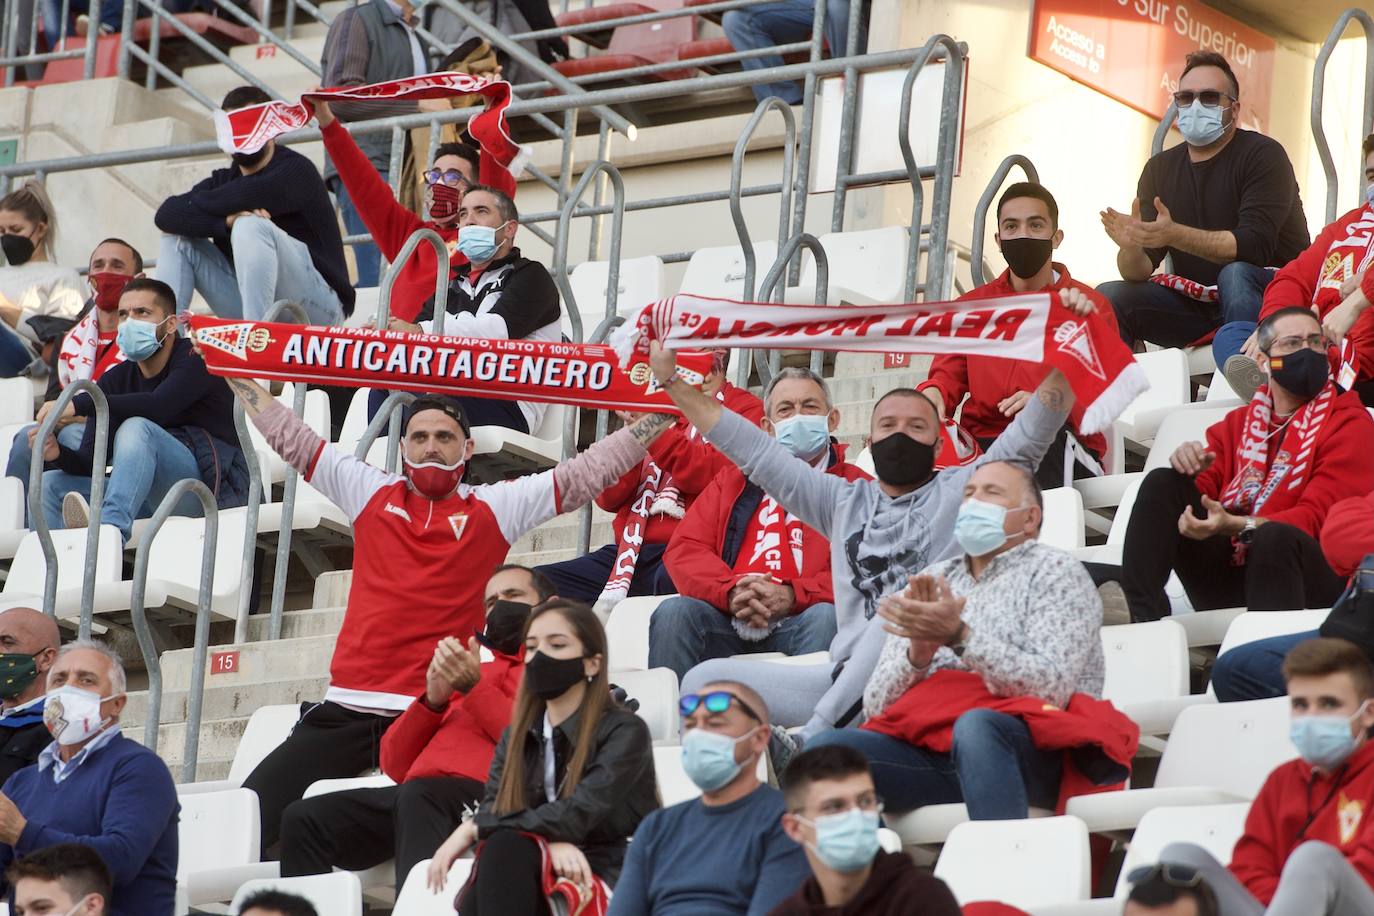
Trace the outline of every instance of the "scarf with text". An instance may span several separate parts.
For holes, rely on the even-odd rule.
[[[751,520],[733,569],[741,580],[749,576],[757,576],[781,583],[790,583],[800,576],[803,563],[803,526],[797,518],[781,508],[771,496],[764,494],[757,511]],[[782,618],[772,620],[767,626],[757,627],[733,615],[730,620],[738,636],[749,642],[757,642],[766,638],[782,624]]]
[[[1039,362],[1061,371],[1085,409],[1079,428],[1088,433],[1104,430],[1149,384],[1119,335],[1095,315],[1081,318],[1061,305],[1058,292],[1053,291],[963,301],[863,306],[839,306],[750,303],[682,294],[645,306],[638,316],[618,328],[610,339],[623,359],[647,353],[650,340],[672,349],[691,347],[742,347],[833,351],[904,352],[934,355],[965,354]]]
[[[210,373],[222,376],[288,381],[566,404],[587,408],[680,414],[644,363],[621,370],[617,355],[609,346],[524,340],[450,337],[362,328],[307,326],[279,323],[227,320],[188,314],[184,319]],[[689,384],[700,385],[712,366],[709,352],[688,353],[678,372]]]
[[[108,341],[103,351],[98,323],[97,310],[93,307],[63,337],[57,363],[58,379],[61,386],[65,387],[75,380],[82,379],[98,380],[105,370],[125,360],[125,356],[113,340]]]
[[[1194,300],[1211,304],[1219,303],[1219,290],[1217,285],[1205,285],[1193,280],[1175,274],[1156,274],[1148,278],[1150,282],[1180,293]]]

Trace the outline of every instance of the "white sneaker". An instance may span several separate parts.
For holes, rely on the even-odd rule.
[[[68,529],[78,529],[88,527],[90,519],[90,508],[87,500],[80,492],[70,491],[64,497],[62,503],[62,515],[64,526]]]

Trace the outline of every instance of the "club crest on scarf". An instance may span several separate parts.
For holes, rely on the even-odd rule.
[[[1106,376],[1094,345],[1083,322],[1066,322],[1054,329],[1054,337],[1058,350],[1077,359],[1089,372],[1099,379],[1105,380]]]
[[[247,362],[249,352],[262,353],[272,341],[271,333],[266,329],[249,322],[198,329],[193,332],[196,341],[203,346],[210,347]]]

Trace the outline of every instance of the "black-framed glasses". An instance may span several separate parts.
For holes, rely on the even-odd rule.
[[[1187,865],[1172,863],[1157,863],[1153,865],[1138,867],[1127,874],[1128,882],[1134,885],[1159,877],[1169,886],[1182,889],[1195,889],[1203,883],[1201,872],[1197,869]]]
[[[1234,102],[1236,98],[1228,93],[1215,90],[1205,90],[1198,92],[1187,90],[1180,90],[1173,93],[1174,101],[1180,109],[1190,107],[1196,99],[1201,102],[1204,107],[1212,108],[1221,107],[1223,98]]]
[[[436,168],[432,168],[425,171],[423,175],[425,182],[431,186],[441,183],[453,187],[468,187],[471,183],[463,173],[456,169],[441,170]]]
[[[681,717],[686,718],[692,715],[699,707],[704,706],[708,713],[717,714],[725,712],[733,702],[751,718],[757,722],[762,723],[762,719],[754,709],[736,695],[728,691],[712,691],[702,694],[686,694],[679,698],[679,709]]]

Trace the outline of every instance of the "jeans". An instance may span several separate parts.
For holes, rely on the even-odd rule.
[[[32,452],[28,439],[29,431],[36,428],[38,424],[31,424],[23,427],[18,431],[12,441],[5,476],[21,479],[26,499]],[[79,450],[83,441],[86,424],[78,422],[61,427],[55,435],[59,444],[71,450]],[[25,507],[27,513],[27,501]]]
[[[843,745],[859,751],[869,760],[875,786],[890,812],[903,812],[934,804],[965,803],[972,820],[1004,820],[1027,818],[1031,805],[1053,809],[1057,805],[1062,769],[1063,751],[1044,751],[1035,749],[1027,726],[1019,718],[987,709],[973,709],[961,714],[954,724],[952,753],[947,754],[930,751],[864,728],[826,732],[805,742],[806,751],[823,745]]]
[[[809,0],[784,0],[763,6],[727,11],[722,17],[722,28],[735,51],[747,51],[807,40],[811,37],[814,18],[814,4]],[[846,48],[850,0],[826,0],[824,35],[832,57],[843,57]],[[799,104],[802,100],[800,83],[788,82],[755,84],[753,91],[758,101],[774,96],[789,104]],[[747,71],[781,66],[785,63],[779,54],[742,60],[741,65]]]
[[[25,339],[0,319],[0,378],[15,378],[34,361],[35,357]]]
[[[254,216],[238,217],[230,231],[233,264],[211,241],[172,235],[162,235],[157,269],[158,277],[173,288],[179,312],[189,307],[193,292],[199,291],[217,317],[233,319],[262,320],[275,302],[284,298],[303,306],[312,324],[331,325],[341,324],[344,314],[338,296],[315,268],[307,246],[266,219]]]
[[[1202,847],[1188,843],[1171,843],[1160,852],[1160,861],[1189,866],[1197,870],[1215,894],[1219,916],[1366,916],[1374,911],[1374,891],[1363,877],[1336,847],[1317,840],[1308,840],[1296,847],[1283,864],[1278,885],[1267,909],[1250,892],[1223,864]]]
[[[735,629],[731,617],[705,601],[680,595],[662,602],[650,618],[649,639],[649,668],[670,667],[680,680],[698,663],[705,660],[749,653],[780,652],[792,656],[828,650],[836,632],[835,606],[830,603],[815,604],[800,613],[787,617],[762,640],[746,641]]]
[[[1229,321],[1217,331],[1212,343],[1213,358],[1218,369],[1224,368],[1227,359],[1240,353],[1247,339],[1257,328],[1258,321]]]
[[[608,544],[579,557],[556,563],[537,567],[536,571],[547,577],[560,597],[594,605],[602,593],[613,570],[617,553],[617,545]],[[677,592],[661,559],[667,545],[663,543],[642,544],[627,596],[671,595]]]
[[[191,451],[173,436],[151,421],[138,417],[125,420],[115,434],[110,462],[111,470],[104,492],[101,523],[118,526],[126,541],[130,538],[133,519],[150,516],[170,489],[179,481],[188,478],[199,479],[199,468]],[[61,470],[48,470],[43,477],[43,509],[48,526],[63,529],[62,502],[67,492],[77,492],[90,499],[91,477],[75,475]],[[195,517],[201,516],[201,502],[188,493],[178,504],[174,514]]]
[[[1259,267],[1243,262],[1233,262],[1221,268],[1217,283],[1220,302],[1216,304],[1202,302],[1150,281],[1113,281],[1102,284],[1096,289],[1110,300],[1115,310],[1122,339],[1130,346],[1140,339],[1166,347],[1184,347],[1222,326],[1234,322],[1257,322],[1264,290],[1275,273],[1275,268]],[[1218,358],[1218,365],[1222,365],[1225,359]]]
[[[1272,698],[1286,695],[1286,684],[1282,671],[1282,664],[1288,652],[1299,643],[1319,637],[1319,631],[1313,631],[1277,636],[1255,641],[1233,648],[1218,656],[1211,672],[1211,683],[1218,700],[1225,702]]]
[[[379,285],[380,269],[380,251],[374,243],[368,242],[352,246],[354,255],[357,277],[356,287],[375,287]],[[369,235],[370,231],[362,219],[341,180],[335,178],[332,183],[336,196],[344,226],[348,235]],[[379,169],[378,174],[383,182],[389,182],[389,172]]]

